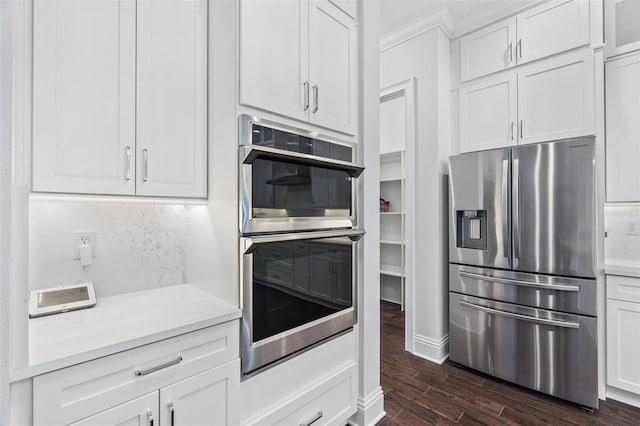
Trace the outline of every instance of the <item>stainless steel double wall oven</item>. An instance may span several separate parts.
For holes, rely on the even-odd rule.
[[[449,248],[450,332],[450,360],[521,385],[589,407],[597,407],[597,361],[595,189],[596,180],[594,138],[590,137],[457,155],[450,158],[450,241]]]
[[[356,145],[258,118],[244,115],[240,117],[239,185],[240,256],[243,312],[241,336],[242,374],[248,375],[352,328],[356,321],[356,244],[365,232],[357,228],[356,201],[357,197],[355,181],[364,168],[356,163]]]

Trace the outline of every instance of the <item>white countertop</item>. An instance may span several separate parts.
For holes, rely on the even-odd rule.
[[[183,284],[146,291],[118,295],[98,299],[95,307],[66,313],[31,319],[29,321],[29,367],[12,372],[12,381],[16,381],[139,346],[236,319],[241,316],[241,310],[191,285]]]
[[[640,261],[621,260],[619,259],[611,260],[607,259],[609,260],[605,260],[605,274],[611,275],[615,275],[635,277],[640,277]]]

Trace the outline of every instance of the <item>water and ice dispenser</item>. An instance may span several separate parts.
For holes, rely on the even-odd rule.
[[[487,210],[456,210],[456,233],[457,237],[456,246],[460,248],[483,250],[487,249]]]

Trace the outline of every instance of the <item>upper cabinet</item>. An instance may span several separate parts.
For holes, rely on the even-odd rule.
[[[582,0],[552,0],[521,13],[516,16],[477,31],[461,38],[461,81],[466,81],[521,64],[525,63],[588,44],[590,39],[589,34],[589,2]]]
[[[244,0],[240,2],[240,92],[239,99],[241,104],[265,110],[347,134],[355,134],[357,119],[357,83],[356,79],[357,41],[357,27],[352,19],[328,0],[266,1]]]
[[[640,202],[640,70],[640,52],[633,55],[608,62],[605,66],[606,104],[606,184],[607,202]]]
[[[583,49],[568,54],[548,59],[460,89],[459,94],[459,109],[460,152],[468,152],[509,146],[516,144],[526,144],[595,134],[595,92],[594,59],[592,49]]]
[[[605,2],[605,41],[606,45],[605,50],[607,58],[640,49],[640,3],[636,0],[609,0]]]
[[[206,197],[207,133],[206,129],[207,11],[206,0],[194,0],[175,2],[155,2],[126,0],[103,2],[38,1],[34,1],[33,77],[33,190],[50,192],[191,197]]]

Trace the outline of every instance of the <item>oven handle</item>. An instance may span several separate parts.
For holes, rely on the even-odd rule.
[[[461,299],[458,303],[462,306],[492,314],[520,320],[529,321],[535,323],[560,327],[578,329],[580,324],[576,322],[556,320],[536,317],[501,310],[472,303],[467,302]]]
[[[537,288],[539,289],[563,291],[576,292],[580,291],[580,287],[576,285],[550,284],[544,283],[539,283],[530,281],[504,278],[491,276],[482,274],[478,274],[460,270],[458,274],[462,277],[484,280],[498,283]]]
[[[359,229],[353,229],[351,230],[338,230],[324,231],[304,232],[285,234],[272,234],[246,237],[242,239],[245,241],[244,250],[244,254],[251,254],[257,247],[257,245],[267,243],[299,240],[328,238],[347,237],[354,241],[360,240],[364,235],[366,231]]]
[[[282,161],[311,166],[342,170],[346,172],[352,177],[358,177],[364,170],[364,166],[354,163],[327,158],[320,157],[308,154],[289,151],[268,147],[251,145],[251,146],[240,146],[242,162],[244,164],[250,164],[259,158],[278,161]]]

